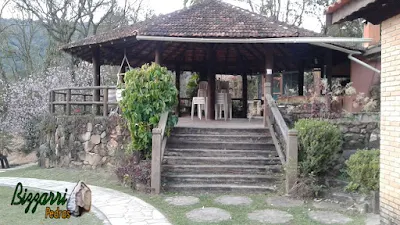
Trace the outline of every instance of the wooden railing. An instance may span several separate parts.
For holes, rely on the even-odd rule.
[[[82,112],[86,113],[88,112],[87,108],[91,106],[91,113],[96,115],[100,115],[100,107],[102,107],[102,116],[108,116],[108,112],[109,106],[114,106],[118,105],[115,96],[116,86],[92,86],[88,87],[74,87],[62,88],[54,89],[49,92],[49,112],[54,115],[57,111],[57,106],[62,106],[64,115],[69,115],[73,114],[72,110],[73,108],[78,109],[83,108]],[[113,93],[113,95],[110,99],[110,93]]]
[[[152,129],[152,152],[151,175],[151,187],[152,193],[157,194],[159,194],[161,190],[161,165],[164,155],[167,140],[167,136],[164,135],[168,118],[168,112],[164,112],[161,116],[157,127]]]
[[[286,190],[288,193],[296,181],[298,173],[298,145],[297,130],[289,130],[289,129],[272,96],[271,95],[271,83],[267,82],[265,84],[264,92],[265,99],[264,106],[264,126],[269,128],[272,138],[274,144],[279,155],[280,159],[282,163],[285,167],[286,175]]]

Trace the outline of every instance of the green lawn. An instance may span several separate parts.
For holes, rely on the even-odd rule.
[[[193,195],[200,198],[200,202],[197,205],[176,207],[169,205],[164,201],[164,197],[175,195],[172,193],[164,194],[159,196],[155,196],[134,192],[130,189],[120,185],[112,171],[107,171],[99,170],[95,171],[89,170],[63,169],[59,168],[47,169],[42,169],[36,166],[30,168],[5,172],[0,174],[0,176],[20,177],[24,177],[75,182],[82,180],[88,184],[110,188],[124,192],[138,197],[149,203],[159,209],[168,218],[170,222],[176,225],[198,224],[199,225],[203,223],[194,223],[187,220],[185,214],[193,209],[204,207],[217,207],[231,212],[232,220],[228,222],[221,222],[217,224],[223,225],[227,224],[232,225],[257,225],[258,223],[247,220],[247,214],[255,210],[269,209],[270,207],[264,202],[268,195],[260,194],[249,194],[248,197],[252,198],[253,202],[250,206],[225,206],[214,203],[214,199],[220,195]],[[315,225],[320,224],[309,220],[307,214],[313,206],[305,205],[307,206],[288,209],[284,209],[295,217],[292,224],[301,225]],[[354,221],[348,225],[364,225],[364,217],[357,215],[349,215]]]
[[[11,205],[12,198],[14,193],[14,188],[10,187],[0,187],[0,224],[13,224],[17,225],[40,224],[58,224],[62,225],[66,224],[70,225],[91,224],[95,225],[99,224],[103,224],[103,222],[97,218],[94,214],[90,213],[86,213],[80,217],[72,217],[72,216],[68,219],[55,219],[45,218],[46,207],[50,207],[51,210],[56,210],[58,206],[60,210],[65,210],[67,206],[63,205],[59,206],[55,205],[51,205],[41,206],[39,204],[35,212],[36,213],[32,213],[33,204],[32,204],[28,213],[24,213],[27,206],[27,202],[25,205]],[[37,192],[27,190],[33,194]]]

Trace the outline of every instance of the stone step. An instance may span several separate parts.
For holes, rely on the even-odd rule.
[[[272,138],[265,135],[254,135],[240,134],[242,135],[236,134],[235,135],[229,134],[227,135],[225,134],[173,134],[168,138],[168,142],[172,143],[173,142],[177,142],[179,143],[191,141],[195,141],[204,142],[204,141],[211,142],[226,142],[235,143],[239,142],[258,143],[272,143]]]
[[[218,165],[277,165],[281,163],[279,157],[190,157],[170,156],[164,156],[163,164],[172,164],[197,165],[213,164]]]
[[[249,129],[243,128],[244,129],[236,128],[198,128],[180,127],[176,127],[173,129],[173,133],[176,134],[221,134],[230,135],[228,134],[235,135],[247,134],[252,135],[250,134],[259,135],[270,136],[269,131],[268,129],[258,128]]]
[[[167,148],[193,149],[218,149],[223,150],[227,149],[238,150],[270,150],[275,148],[276,147],[272,144],[272,140],[270,143],[262,143],[236,142],[237,143],[230,142],[220,142],[198,141],[185,141],[183,140],[179,142],[170,141],[168,138]]]
[[[256,185],[265,184],[269,184],[274,183],[281,180],[283,177],[276,174],[274,175],[264,175],[242,174],[183,174],[171,174],[165,173],[167,174],[163,174],[162,179],[163,183],[190,184],[231,184],[250,185],[252,184]]]
[[[276,185],[264,185],[266,186],[258,185],[248,185],[228,184],[167,184],[163,186],[164,190],[170,192],[187,192],[191,193],[196,192],[205,193],[203,192],[222,193],[230,192],[233,193],[256,193],[275,192],[277,189]]]
[[[277,152],[273,149],[269,150],[237,150],[227,149],[223,150],[217,149],[184,149],[172,148],[168,148],[165,152],[165,156],[171,156],[194,157],[255,157],[259,156],[268,157],[274,157],[278,156]]]
[[[267,165],[263,166],[251,165],[217,165],[213,164],[205,165],[187,165],[178,164],[174,165],[162,165],[162,171],[164,175],[164,173],[187,174],[254,174],[263,175],[281,173],[283,169],[281,165]]]

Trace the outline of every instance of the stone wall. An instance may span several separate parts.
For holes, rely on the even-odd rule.
[[[88,169],[93,169],[104,166],[114,166],[116,162],[116,156],[125,151],[126,146],[130,143],[130,135],[124,120],[118,116],[106,117],[80,116],[64,116],[50,119],[47,122],[41,136],[41,145],[38,152],[39,158],[39,165],[46,168],[53,167],[72,167]]]

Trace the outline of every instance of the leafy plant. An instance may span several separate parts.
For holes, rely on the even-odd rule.
[[[334,164],[338,157],[341,150],[342,142],[342,135],[340,129],[334,125],[326,121],[307,119],[301,119],[295,123],[295,128],[298,132],[299,148],[300,146],[299,155],[299,160],[300,170],[302,174],[313,174],[317,176],[324,173],[333,167]]]
[[[131,134],[132,144],[128,151],[144,151],[144,155],[149,156],[151,155],[152,136],[152,129],[157,126],[160,119],[160,115],[164,112],[169,112],[178,104],[177,97],[178,92],[173,81],[173,75],[165,68],[154,63],[151,65],[147,64],[138,69],[131,70],[125,74],[125,89],[122,94],[123,98],[120,103],[123,113],[123,115],[128,122],[128,127]],[[175,125],[177,121],[176,117],[169,116],[168,119],[169,129]],[[166,131],[170,132],[167,128]]]
[[[379,164],[379,150],[376,149],[372,150],[359,150],[349,158],[346,162],[346,167],[347,165],[346,171],[349,176],[351,182],[346,188],[346,190],[351,191],[355,191],[359,190],[363,192],[371,191],[375,191],[379,189],[379,169],[380,171]]]
[[[200,76],[196,73],[193,73],[189,80],[188,84],[187,85],[186,95],[190,98],[192,98],[196,95],[198,87],[199,77]]]
[[[143,184],[148,188],[150,187],[151,171],[151,162],[146,160],[142,161],[138,160],[138,155],[132,154],[129,155],[125,155],[121,160],[115,172],[119,180],[123,185],[128,186],[136,190],[136,184]]]

